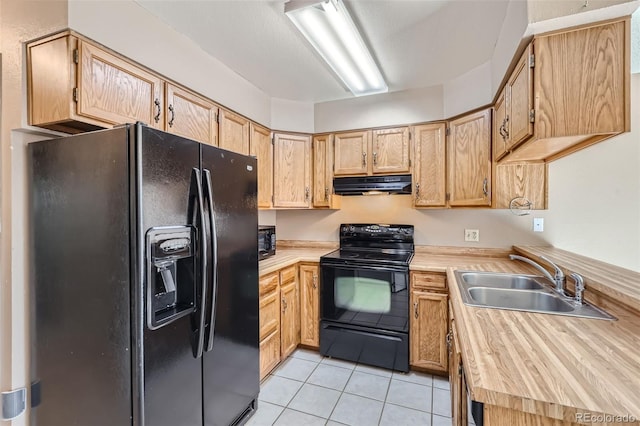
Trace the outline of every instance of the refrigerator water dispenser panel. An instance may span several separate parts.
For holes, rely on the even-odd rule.
[[[175,227],[162,227],[150,228],[146,233],[147,293],[147,324],[150,329],[156,329],[192,312],[195,305],[195,290],[194,257],[195,229],[190,226],[179,226]]]

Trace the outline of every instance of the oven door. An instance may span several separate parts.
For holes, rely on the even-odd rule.
[[[409,273],[407,266],[397,267],[381,267],[357,265],[334,264],[321,262],[321,319],[328,321],[348,325],[400,332],[408,332],[409,293],[408,288]]]

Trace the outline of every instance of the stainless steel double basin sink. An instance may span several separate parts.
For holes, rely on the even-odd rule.
[[[553,314],[572,316],[576,317],[615,320],[615,318],[602,310],[586,302],[581,304],[576,302],[571,298],[560,295],[551,288],[551,284],[545,277],[529,275],[466,271],[454,271],[464,304],[471,306]]]

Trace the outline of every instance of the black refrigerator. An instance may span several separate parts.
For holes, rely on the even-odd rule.
[[[259,386],[258,252],[257,247],[256,159],[206,145],[137,124],[34,143],[29,146],[31,327],[32,425],[70,425],[225,426],[244,423],[256,409]]]

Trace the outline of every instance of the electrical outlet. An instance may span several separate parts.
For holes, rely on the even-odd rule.
[[[465,229],[465,241],[470,242],[479,242],[479,230],[477,229]]]
[[[534,218],[533,221],[533,231],[536,232],[543,232],[544,228],[544,219],[542,218]]]

